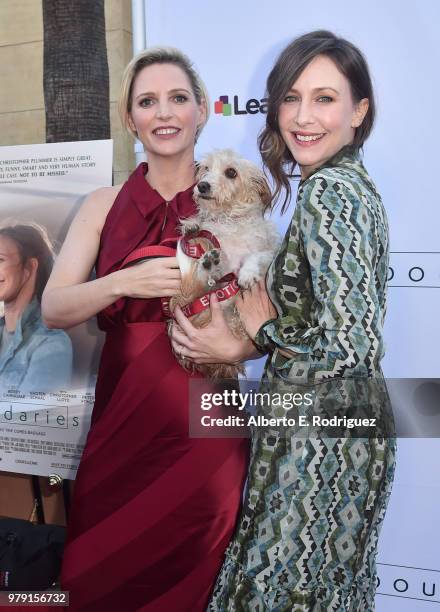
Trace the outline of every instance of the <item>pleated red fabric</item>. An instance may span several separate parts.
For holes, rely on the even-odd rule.
[[[99,326],[107,333],[99,372],[91,427],[79,468],[73,497],[61,580],[62,588],[70,592],[70,610],[92,611],[201,612],[205,610],[237,518],[248,460],[248,440],[237,438],[190,438],[189,433],[189,382],[192,377],[175,361],[166,331],[159,299],[142,300],[123,298],[98,315]],[[147,165],[142,163],[124,185],[108,215],[102,234],[96,270],[98,278],[117,270],[127,255],[138,247],[151,245],[176,235],[178,220],[194,213],[192,188],[178,194],[168,204],[145,180]]]

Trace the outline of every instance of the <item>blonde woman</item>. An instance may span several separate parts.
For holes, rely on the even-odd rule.
[[[188,436],[188,410],[189,382],[193,377],[175,361],[166,332],[160,297],[174,295],[180,286],[180,274],[175,257],[158,257],[124,268],[124,260],[138,248],[151,246],[176,235],[178,220],[195,213],[192,190],[195,181],[194,144],[208,117],[208,101],[203,84],[188,59],[176,49],[156,48],[141,53],[130,62],[124,75],[120,105],[122,122],[143,144],[149,161],[140,165],[124,185],[98,190],[90,195],[72,224],[45,293],[42,308],[47,325],[67,328],[95,315],[106,336],[100,367],[91,427],[77,476],[62,572],[62,587],[69,591],[72,610],[204,611],[237,517],[247,460],[248,441],[239,439],[193,439]],[[230,361],[242,360],[253,351],[252,344],[235,343],[225,324],[224,339]],[[89,280],[92,267],[96,266],[97,280]]]

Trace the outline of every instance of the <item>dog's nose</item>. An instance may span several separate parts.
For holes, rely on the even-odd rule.
[[[210,184],[206,181],[202,181],[198,183],[197,187],[199,192],[203,194],[208,194],[211,188]]]

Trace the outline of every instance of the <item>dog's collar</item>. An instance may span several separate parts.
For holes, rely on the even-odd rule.
[[[200,230],[196,235],[192,236],[183,236],[180,240],[180,245],[184,254],[192,258],[198,259],[205,253],[205,249],[199,244],[191,244],[191,240],[197,238],[205,238],[209,240],[215,248],[220,249],[220,244],[217,238],[210,232],[206,230]]]

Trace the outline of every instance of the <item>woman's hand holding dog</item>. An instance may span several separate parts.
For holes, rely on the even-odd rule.
[[[117,297],[146,298],[166,297],[175,295],[180,291],[181,275],[176,257],[158,257],[129,267],[114,273],[114,292]]]
[[[264,281],[260,281],[248,289],[237,294],[235,304],[240,316],[241,321],[246,331],[253,340],[263,324],[272,319],[277,318],[278,314],[267,293]]]
[[[260,356],[250,339],[238,339],[232,333],[224,316],[215,294],[211,294],[210,304],[211,312],[211,322],[204,328],[195,328],[177,305],[174,313],[176,320],[173,324],[170,334],[171,342],[175,352],[199,364],[228,363],[232,364]]]

